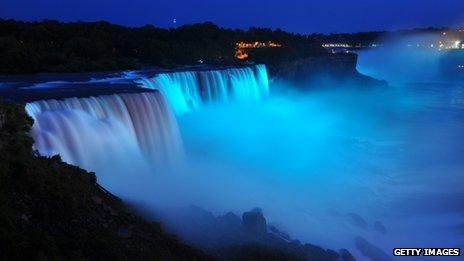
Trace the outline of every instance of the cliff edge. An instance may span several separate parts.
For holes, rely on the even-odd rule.
[[[38,156],[32,149],[33,140],[28,134],[32,121],[26,114],[21,104],[0,104],[0,260],[30,260],[35,259],[74,260],[207,260],[212,259],[200,251],[187,246],[163,232],[159,224],[154,222],[147,222],[141,218],[130,213],[119,199],[108,192],[97,184],[95,175],[79,168],[62,162],[58,156],[50,158]]]
[[[358,72],[356,68],[358,55],[354,53],[337,53],[303,58],[277,64],[272,64],[268,65],[268,71],[271,78],[277,81],[286,81],[301,86],[313,87],[317,85],[320,86],[327,86],[341,84],[348,84],[361,87],[370,86],[387,86],[387,82],[378,80]]]

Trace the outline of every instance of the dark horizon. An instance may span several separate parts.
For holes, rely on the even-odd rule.
[[[163,28],[177,27],[181,25],[211,21],[223,28],[244,29],[251,27],[279,28],[285,31],[302,34],[317,33],[345,33],[376,31],[389,31],[408,28],[445,27],[459,27],[464,25],[464,16],[461,12],[463,5],[461,1],[453,0],[444,0],[438,5],[432,0],[391,1],[387,3],[381,3],[362,1],[347,3],[340,0],[335,0],[331,2],[306,2],[302,0],[291,0],[285,5],[276,0],[271,0],[264,3],[251,1],[245,4],[229,1],[200,0],[193,3],[186,0],[171,1],[159,0],[155,3],[142,0],[135,0],[130,2],[121,0],[112,1],[104,0],[98,2],[87,0],[79,1],[71,0],[64,3],[57,0],[44,0],[39,3],[31,0],[4,0],[0,5],[0,17],[26,21],[34,21],[46,19],[67,22],[83,21],[87,22],[104,21],[125,26],[137,27],[149,24]]]

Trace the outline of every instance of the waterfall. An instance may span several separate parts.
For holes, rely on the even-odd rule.
[[[94,171],[102,170],[105,165],[124,165],[119,163],[126,162],[128,166],[136,165],[134,160],[142,160],[149,164],[155,164],[176,161],[182,154],[182,145],[176,121],[171,110],[162,95],[156,91],[127,94],[117,94],[84,98],[69,98],[61,100],[41,100],[26,104],[26,111],[34,120],[32,134],[35,140],[34,148],[41,154],[49,156],[59,154],[64,161]]]
[[[262,86],[259,88],[261,92],[260,95],[263,97],[267,97],[269,94],[269,81],[266,67],[264,64],[260,64],[255,66],[255,71],[256,79],[258,86]]]
[[[68,163],[105,175],[116,172],[151,172],[155,167],[175,162],[183,157],[183,148],[174,112],[181,113],[197,109],[206,104],[221,103],[230,101],[247,102],[255,102],[269,95],[268,77],[265,65],[257,65],[253,67],[231,68],[217,70],[161,73],[152,78],[141,78],[136,81],[144,87],[150,89],[145,92],[105,95],[82,98],[49,99],[31,102],[26,105],[26,111],[35,120],[31,131],[35,141],[34,147],[41,155],[50,156],[58,154]],[[131,169],[141,166],[145,171]]]
[[[255,65],[254,67],[230,68],[221,70],[201,71],[196,71],[161,73],[152,78],[143,78],[137,81],[142,87],[152,89],[160,90],[168,100],[176,113],[182,113],[197,109],[204,104],[232,101],[246,102],[253,101],[259,101],[269,95],[269,88],[267,72],[265,65]]]

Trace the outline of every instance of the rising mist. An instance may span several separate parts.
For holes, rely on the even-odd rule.
[[[209,104],[176,116],[184,151],[174,164],[165,165],[155,164],[133,151],[132,141],[120,151],[117,146],[128,142],[109,137],[99,137],[114,143],[103,152],[90,154],[96,159],[87,168],[96,172],[102,185],[140,208],[149,216],[160,218],[168,225],[175,224],[171,210],[195,205],[219,215],[232,211],[238,214],[256,207],[262,208],[269,222],[290,234],[293,238],[331,248],[347,248],[359,257],[355,239],[359,235],[388,253],[393,247],[413,245],[440,246],[453,246],[462,240],[462,207],[458,204],[464,199],[464,195],[460,192],[464,179],[458,175],[464,168],[461,158],[464,147],[459,135],[464,131],[464,89],[462,83],[454,82],[444,86],[432,83],[392,85],[383,89],[356,88],[356,86],[340,86],[336,88],[303,92],[293,91],[302,87],[285,84],[271,86],[271,96],[258,102],[233,102]],[[360,53],[360,71],[395,83],[413,80],[429,82],[439,76],[435,61],[439,55],[435,51],[412,53],[405,49],[387,48]],[[90,125],[108,124],[108,119],[104,120]],[[113,157],[119,160],[99,160]],[[417,60],[409,56],[422,57]]]

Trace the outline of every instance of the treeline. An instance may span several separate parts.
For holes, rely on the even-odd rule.
[[[448,31],[452,29],[446,28],[438,28],[428,27],[430,28],[425,28],[405,29],[393,31],[374,31],[368,32],[346,33],[320,34],[313,34],[309,36],[311,38],[316,41],[324,43],[343,43],[348,44],[354,46],[358,45],[363,47],[372,45],[373,44],[381,44],[387,41],[396,39],[402,37],[415,35],[422,34],[433,34],[440,33],[444,31]]]
[[[234,58],[235,46],[236,41],[276,41],[284,46],[277,51],[271,52],[259,52],[250,58],[261,62],[276,63],[298,57],[316,56],[326,54],[318,42],[305,36],[289,33],[279,30],[252,28],[246,31],[240,30],[223,29],[211,23],[196,24],[183,26],[173,29],[161,29],[150,25],[134,28],[116,25],[105,22],[87,22],[65,23],[56,21],[26,22],[0,19],[0,74],[30,73],[39,72],[64,72],[109,70],[138,68],[144,65],[168,68],[180,65],[197,64],[201,61],[210,64],[231,64],[239,62]]]

